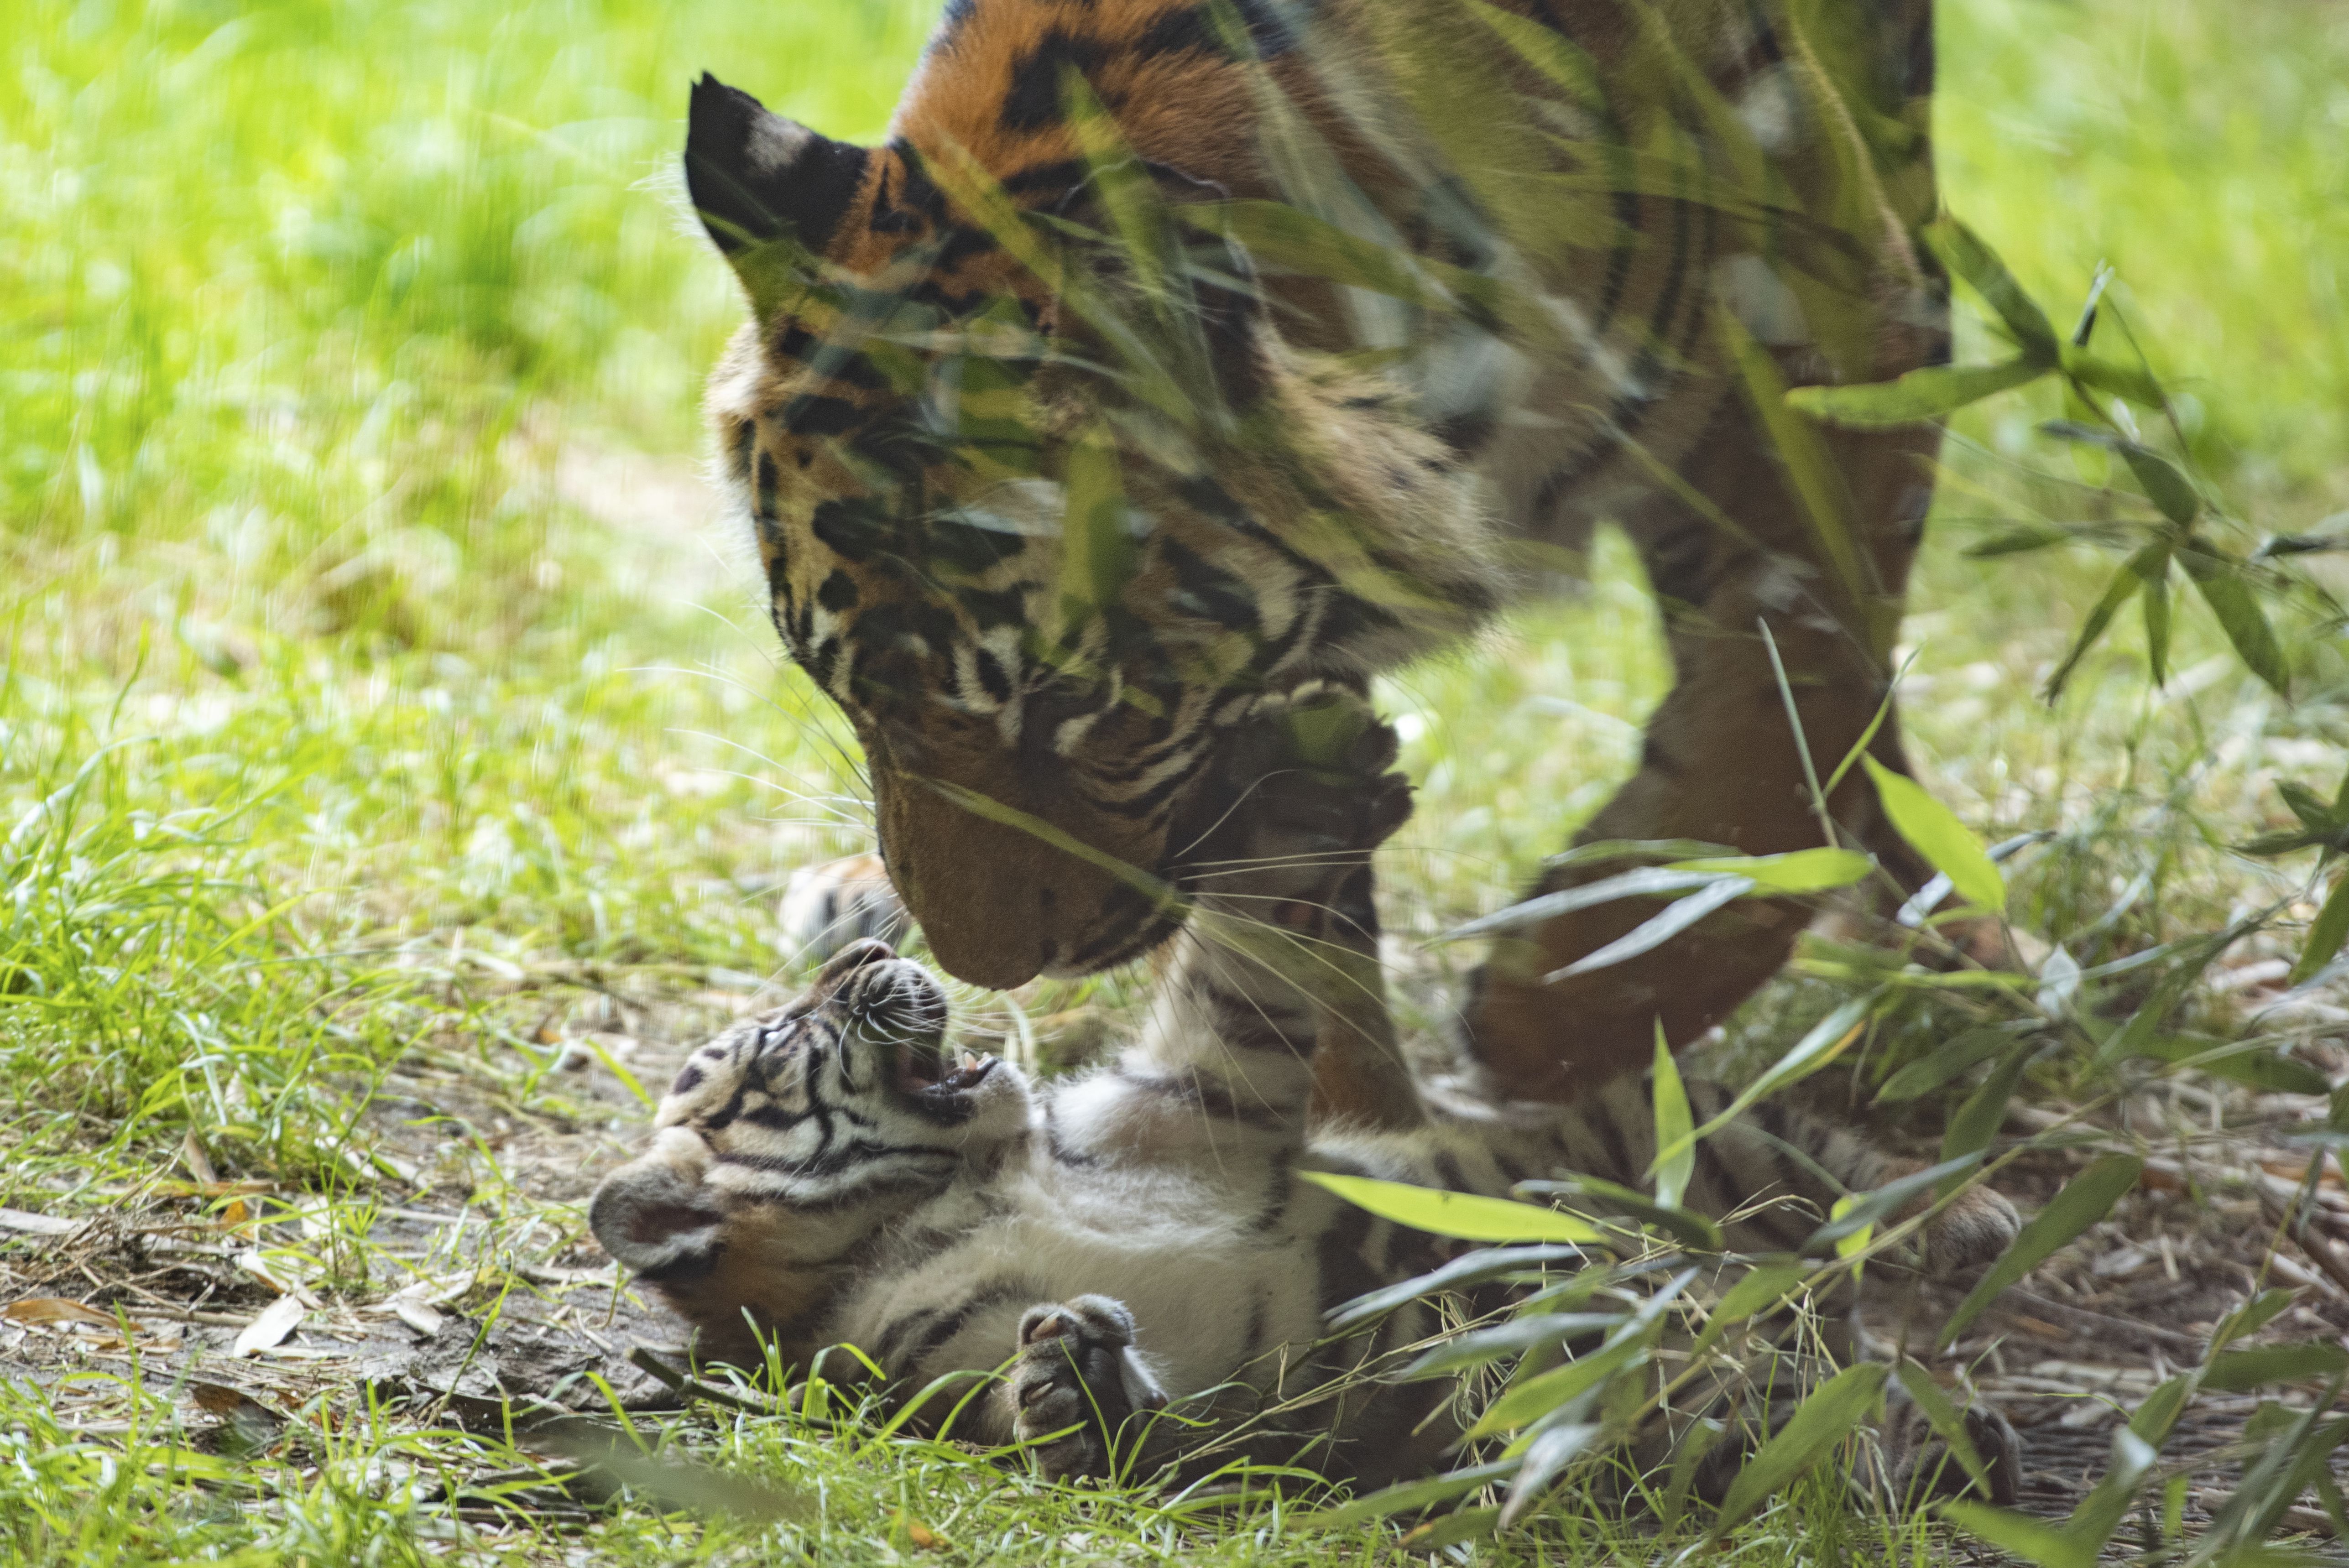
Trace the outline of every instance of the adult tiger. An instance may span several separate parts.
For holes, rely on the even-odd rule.
[[[694,91],[685,166],[693,201],[754,305],[709,389],[725,482],[755,529],[785,645],[852,719],[872,767],[882,857],[943,968],[988,987],[1110,966],[1164,939],[1201,872],[1195,843],[1232,800],[1212,779],[1257,701],[1314,678],[1353,684],[1474,627],[1602,519],[1630,531],[1665,609],[1677,683],[1651,721],[1640,770],[1582,831],[1585,841],[1700,841],[1761,854],[1816,844],[1820,831],[1782,684],[1824,776],[1887,707],[1888,663],[1940,433],[1818,430],[1785,412],[1784,385],[1885,378],[1947,357],[1946,285],[1912,240],[1937,203],[1925,127],[1932,70],[1930,0],[953,0],[878,148],[833,142],[706,77]],[[1514,1095],[1561,1097],[1646,1060],[1658,1018],[1676,1045],[1711,1026],[1780,965],[1802,923],[1801,907],[1751,900],[1634,961],[1570,976],[1559,972],[1653,912],[1624,900],[1564,913],[1495,947],[1464,1012],[1475,1057]],[[1830,801],[1837,821],[1912,884],[1922,879],[1855,769]],[[1885,721],[1870,747],[1900,768],[1897,722]],[[1587,862],[1550,872],[1545,892],[1592,874]]]

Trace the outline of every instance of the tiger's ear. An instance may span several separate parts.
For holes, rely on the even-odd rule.
[[[712,242],[741,270],[744,253],[767,242],[787,240],[807,253],[821,254],[854,200],[872,154],[864,148],[832,140],[796,122],[773,114],[750,95],[705,74],[692,89],[685,160],[688,191]]]

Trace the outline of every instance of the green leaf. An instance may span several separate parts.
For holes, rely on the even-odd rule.
[[[2280,694],[2289,695],[2289,669],[2274,633],[2239,562],[2204,548],[2181,551],[2179,560],[2247,667]]]
[[[2331,1093],[2332,1086],[2324,1074],[2292,1057],[2278,1054],[2261,1042],[2227,1042],[2195,1037],[2155,1036],[2137,1042],[2131,1054],[2226,1078],[2263,1091],[2320,1096]]]
[[[2149,1394],[2128,1421],[2129,1429],[2143,1440],[2157,1448],[2166,1442],[2193,1392],[2198,1379],[2193,1373],[2181,1373],[2167,1380]]]
[[[1665,869],[1679,872],[1701,872],[1741,877],[1756,884],[1757,892],[1794,895],[1821,892],[1853,885],[1867,878],[1874,869],[1873,859],[1857,851],[1823,847],[1773,855],[1754,857],[1722,857],[1676,861]]]
[[[1962,1417],[1943,1389],[1914,1360],[1903,1359],[1895,1369],[1903,1387],[1976,1487],[1986,1496],[1992,1492],[1987,1471],[1971,1441]]]
[[[2150,676],[2156,686],[2166,685],[2171,631],[2171,600],[2168,582],[2170,566],[2169,552],[2164,550],[2157,561],[2141,565],[2133,560],[2131,569],[2138,571],[2143,580],[2142,603]]]
[[[2235,1341],[2255,1333],[2293,1304],[2297,1297],[2295,1292],[2271,1288],[2223,1317],[2211,1336],[2211,1352],[2215,1355]]]
[[[1873,1406],[1890,1369],[1881,1363],[1866,1363],[1845,1369],[1814,1391],[1736,1474],[1713,1528],[1719,1537],[1848,1435]]]
[[[1450,941],[1520,929],[1542,923],[1563,914],[1626,897],[1677,894],[1714,884],[1723,879],[1710,872],[1692,872],[1659,866],[1638,868],[1593,882],[1536,895],[1460,925],[1444,934],[1444,940]]]
[[[1927,225],[1922,232],[1930,244],[1955,273],[1965,280],[2003,322],[2027,357],[2051,367],[2060,361],[2057,336],[2044,312],[2033,302],[1996,254],[1959,220],[1946,215]]]
[[[1947,1125],[1940,1151],[1943,1161],[1958,1160],[1985,1150],[2002,1121],[2021,1077],[2037,1050],[2035,1042],[2024,1042],[2002,1062],[1955,1113]]]
[[[1529,1426],[1597,1388],[1616,1373],[1644,1359],[1663,1315],[1700,1271],[1691,1267],[1679,1273],[1654,1292],[1635,1315],[1598,1349],[1576,1360],[1516,1382],[1487,1409],[1464,1438],[1473,1439]]]
[[[1419,1511],[1506,1478],[1520,1467],[1520,1460],[1512,1459],[1392,1486],[1334,1508],[1307,1512],[1291,1518],[1290,1529],[1311,1531],[1343,1530],[1373,1520],[1401,1513]]]
[[[1397,1182],[1310,1171],[1300,1173],[1304,1179],[1390,1222],[1434,1234],[1475,1242],[1500,1243],[1598,1243],[1604,1238],[1588,1222],[1546,1207]]]
[[[2095,1568],[2100,1543],[2077,1539],[2063,1528],[2023,1514],[1971,1501],[1952,1501],[1942,1505],[1942,1516],[1993,1546],[2043,1568]]]
[[[2167,399],[2158,381],[2146,369],[2108,360],[2067,344],[2061,350],[2061,366],[2066,375],[2087,387],[2123,397],[2146,407],[2164,407]]]
[[[1998,1054],[2015,1040],[2015,1030],[2007,1026],[1986,1026],[1964,1031],[1927,1056],[1894,1072],[1875,1097],[1877,1103],[1901,1103],[1918,1099],[1953,1080],[1978,1063]]]
[[[2133,562],[2118,570],[2108,583],[2102,595],[2087,615],[2075,642],[2047,683],[2044,695],[2050,703],[2058,696],[2081,659],[2098,642],[2121,607],[2142,588],[2144,579],[2135,569]]]
[[[1809,1031],[1797,1044],[1736,1097],[1728,1107],[1699,1129],[1659,1150],[1648,1172],[1651,1176],[1667,1161],[1677,1157],[1684,1147],[1709,1137],[1739,1118],[1754,1104],[1828,1064],[1857,1037],[1883,993],[1878,992],[1846,1002]]]
[[[1624,1314],[1537,1313],[1490,1327],[1459,1334],[1433,1346],[1394,1375],[1398,1381],[1415,1381],[1444,1377],[1581,1336],[1602,1336],[1620,1327],[1627,1319]]]
[[[1574,1246],[1556,1244],[1475,1250],[1430,1272],[1365,1295],[1343,1304],[1330,1314],[1325,1326],[1330,1334],[1340,1334],[1424,1296],[1448,1291],[1462,1290],[1514,1274],[1533,1273],[1556,1264],[1580,1264],[1584,1255]]]
[[[2201,495],[2184,472],[2166,458],[2134,442],[2123,441],[2116,447],[2149,498],[2167,519],[2180,528],[2189,528],[2200,514],[2204,505]]]
[[[1589,1449],[1604,1429],[1596,1424],[1576,1423],[1556,1426],[1537,1434],[1525,1450],[1523,1466],[1510,1488],[1498,1520],[1499,1528],[1508,1529],[1547,1490],[1567,1466]]]
[[[1713,1307],[1706,1326],[1691,1351],[1692,1361],[1700,1357],[1732,1328],[1759,1314],[1774,1309],[1802,1287],[1810,1275],[1810,1269],[1799,1262],[1787,1261],[1758,1264],[1748,1272]]]
[[[2202,1374],[2202,1387],[2227,1392],[2241,1392],[2273,1382],[2330,1377],[2349,1370],[2349,1352],[2338,1345],[2319,1342],[2224,1351],[2212,1357]]]
[[[1465,1436],[1471,1439],[1520,1429],[1598,1387],[1606,1379],[1645,1357],[1646,1349],[1640,1334],[1620,1331],[1603,1346],[1566,1365],[1545,1371],[1510,1388],[1486,1410]]]
[[[2305,984],[2323,969],[2349,941],[2349,871],[2336,876],[2333,888],[2309,930],[2308,937],[2289,977],[2294,986]]]
[[[1625,935],[1544,976],[1544,985],[1625,962],[1657,948],[1723,907],[1754,889],[1756,884],[1744,877],[1726,876],[1679,900]]]
[[[1696,1251],[1719,1252],[1725,1245],[1720,1226],[1709,1217],[1685,1208],[1663,1205],[1638,1191],[1597,1178],[1578,1177],[1557,1181],[1531,1181],[1519,1183],[1515,1191],[1524,1195],[1552,1195],[1596,1199],[1624,1212],[1630,1218],[1664,1232],[1681,1245]]]
[[[1970,905],[1997,911],[2005,905],[2005,887],[2002,877],[1981,844],[1949,809],[1912,779],[1888,768],[1872,757],[1863,758],[1889,821],[1904,841],[1939,872],[1949,878],[1953,888]]]
[[[2025,356],[1990,366],[1933,366],[1911,371],[1890,382],[1852,386],[1797,387],[1786,393],[1786,402],[1800,412],[1832,424],[1855,428],[1892,428],[1940,418],[1971,404],[2042,377],[2050,366]]]
[[[1692,1137],[1693,1119],[1685,1091],[1660,1019],[1656,1024],[1652,1093],[1655,1141],[1657,1149],[1677,1148],[1680,1151],[1668,1160],[1660,1160],[1654,1180],[1654,1201],[1662,1207],[1677,1209],[1694,1171],[1696,1147]]]
[[[2144,1162],[2134,1156],[2110,1155],[2097,1161],[2066,1186],[2023,1228],[2013,1243],[1959,1305],[1943,1326],[1937,1344],[1945,1350],[1996,1296],[2107,1213],[2121,1195],[2137,1185]]]
[[[1850,1194],[1839,1202],[1828,1222],[1818,1228],[1800,1246],[1803,1253],[1816,1255],[1831,1245],[1840,1248],[1841,1244],[1902,1210],[1940,1182],[1967,1172],[1982,1162],[1978,1150],[1911,1173],[1868,1191]]]
[[[2028,552],[2071,542],[2075,536],[2071,530],[2050,524],[2029,523],[2016,527],[1966,548],[1961,552],[1969,558],[1982,559]]]

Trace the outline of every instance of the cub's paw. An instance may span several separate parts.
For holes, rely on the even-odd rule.
[[[1134,1320],[1123,1305],[1106,1296],[1084,1295],[1065,1303],[1032,1306],[1019,1321],[1018,1350],[1005,1388],[1013,1410],[1014,1437],[1032,1447],[1043,1476],[1055,1481],[1111,1475],[1119,1451],[1139,1439],[1143,1424],[1128,1425],[1135,1416],[1164,1409],[1169,1399],[1133,1347]]]
[[[1932,1499],[1981,1495],[2002,1506],[2013,1506],[2021,1487],[2023,1444],[2019,1433],[1994,1406],[1976,1401],[1963,1409],[1961,1418],[1968,1441],[1981,1463],[1988,1487],[1986,1494],[1919,1409],[1903,1397],[1895,1397],[1888,1406],[1887,1479],[1892,1499],[1912,1508]]]
[[[1965,1191],[1924,1228],[1924,1263],[1936,1274],[1961,1274],[1989,1264],[2005,1253],[2018,1235],[2021,1222],[2015,1209],[2003,1195],[1986,1186],[1976,1186]]]
[[[778,914],[781,935],[800,963],[812,968],[822,965],[855,942],[870,938],[898,946],[911,925],[910,916],[896,893],[878,856],[865,853],[796,869],[787,882]]]

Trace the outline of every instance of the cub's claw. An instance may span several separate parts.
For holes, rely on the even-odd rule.
[[[1057,1481],[1112,1475],[1119,1450],[1138,1440],[1145,1422],[1129,1427],[1134,1417],[1164,1409],[1169,1399],[1133,1346],[1134,1321],[1123,1305],[1108,1297],[1086,1295],[1065,1304],[1041,1304],[1024,1314],[1018,1329],[1018,1348],[1004,1391],[1012,1407],[1014,1436],[1031,1449],[1046,1479]]]

